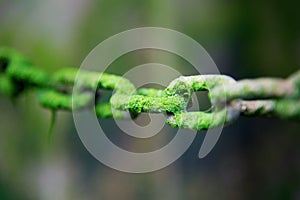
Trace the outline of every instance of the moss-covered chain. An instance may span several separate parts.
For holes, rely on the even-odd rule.
[[[30,89],[34,89],[37,91],[38,99],[41,105],[54,111],[63,109],[68,110],[89,109],[94,110],[97,116],[101,118],[108,118],[113,117],[117,119],[123,119],[136,116],[142,112],[164,113],[166,117],[166,122],[173,127],[194,129],[201,130],[215,127],[235,121],[241,115],[251,116],[268,115],[273,115],[282,118],[291,118],[300,119],[300,71],[285,79],[273,78],[263,78],[248,80],[242,80],[237,82],[229,76],[221,75],[201,75],[180,77],[172,81],[167,88],[163,90],[159,90],[152,88],[141,88],[137,90],[131,82],[123,77],[111,74],[78,70],[74,68],[65,68],[51,75],[36,67],[28,60],[24,56],[12,49],[4,47],[0,49],[0,93],[11,98],[15,98],[24,91]],[[209,98],[212,104],[212,108],[207,112],[189,112],[187,108],[193,92],[209,90]],[[109,102],[100,103],[101,95],[101,90],[113,90],[114,92]]]

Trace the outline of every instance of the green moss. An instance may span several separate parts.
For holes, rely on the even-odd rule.
[[[158,97],[160,97],[164,95],[164,91],[162,90],[151,88],[141,88],[137,90],[137,94],[145,96]]]
[[[43,71],[36,68],[27,67],[23,67],[18,63],[11,63],[8,67],[6,71],[6,74],[14,80],[22,83],[28,87],[37,86],[42,87],[46,87],[48,86],[50,82],[49,80],[50,77]]]
[[[54,90],[42,90],[38,92],[38,98],[41,105],[45,107],[49,108],[53,110],[63,109],[66,110],[73,110],[82,108],[87,107],[93,102],[93,97],[94,96],[89,93],[85,93],[75,96],[71,96],[67,94],[63,94],[58,92]]]
[[[106,103],[100,103],[102,104],[98,104],[95,106],[95,110],[97,117],[102,118],[110,118],[114,117],[116,119],[125,119],[129,117],[129,114],[123,111],[118,110],[114,110],[112,109],[110,104]]]
[[[178,113],[173,116],[169,116],[166,122],[173,127],[178,128],[184,128],[198,130],[205,130],[223,125],[226,121],[226,112],[227,111],[223,110],[222,111],[210,113],[200,112],[188,112]]]
[[[283,100],[277,100],[275,104],[275,108],[273,112],[275,113],[272,113],[276,115],[279,117],[283,118],[296,119],[300,119],[300,99],[293,100],[291,99],[285,99]]]
[[[292,82],[295,86],[296,91],[295,95],[296,97],[298,96],[299,98],[300,94],[300,70],[290,76],[288,80],[292,81]]]

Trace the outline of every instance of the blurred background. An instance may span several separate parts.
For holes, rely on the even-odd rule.
[[[39,106],[35,93],[31,90],[13,101],[5,97],[0,96],[0,200],[11,199],[99,199],[103,200],[122,199],[173,199],[273,199],[300,199],[300,127],[299,122],[281,120],[273,118],[240,118],[236,123],[224,128],[222,135],[212,152],[202,160],[197,157],[205,132],[199,132],[193,144],[181,158],[166,168],[149,174],[128,174],[116,171],[103,165],[89,154],[77,135],[71,112],[59,112],[53,131],[51,143],[47,143],[47,132],[50,126],[51,112]],[[159,0],[140,1],[136,0],[52,0],[32,1],[0,0],[0,45],[13,47],[31,59],[35,65],[51,73],[68,66],[79,67],[84,58],[97,44],[111,36],[127,29],[146,26],[155,26],[169,28],[185,33],[200,43],[208,52],[216,63],[221,73],[229,75],[237,79],[265,76],[274,76],[285,77],[299,69],[300,63],[300,2],[295,0],[277,1],[199,0],[201,1]],[[187,75],[193,72],[186,69],[190,67],[177,60],[176,56],[167,54],[162,55],[158,52],[144,53],[135,52],[125,58],[121,58],[112,64],[111,71],[115,73],[124,73],[135,65],[150,62],[170,64]],[[114,125],[113,120],[109,119],[100,122],[111,128],[113,139],[125,146],[131,146],[129,141],[124,142],[122,137],[117,137],[120,132]],[[173,132],[172,128],[167,127],[164,132]],[[148,140],[148,145],[156,146]]]

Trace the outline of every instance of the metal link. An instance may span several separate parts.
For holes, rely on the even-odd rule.
[[[94,110],[97,116],[103,118],[109,118],[124,119],[137,116],[142,112],[160,113],[164,113],[166,117],[166,123],[176,128],[186,128],[200,130],[211,128],[234,122],[240,115],[249,116],[258,116],[271,115],[283,118],[300,119],[300,71],[294,74],[287,79],[271,78],[261,78],[257,79],[236,81],[231,77],[223,75],[207,75],[185,76],[180,77],[172,81],[167,88],[163,90],[159,90],[152,88],[141,88],[136,90],[135,86],[128,80],[120,76],[109,74],[79,70],[72,68],[65,68],[51,75],[33,66],[27,59],[17,52],[9,48],[0,48],[0,93],[9,97],[14,98],[25,90],[32,89],[36,89],[38,93],[38,99],[41,105],[54,111],[62,109],[67,110],[89,109]],[[198,91],[209,91],[208,95],[212,106],[209,112],[189,112],[187,108],[191,100],[192,94]],[[99,102],[102,90],[110,90],[114,92],[109,102]]]

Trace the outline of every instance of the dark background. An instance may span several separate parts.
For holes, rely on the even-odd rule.
[[[12,102],[6,97],[0,96],[0,199],[132,199],[259,199],[300,199],[300,142],[299,123],[295,121],[284,121],[273,118],[241,118],[233,124],[224,128],[221,138],[211,153],[203,159],[198,159],[197,155],[205,133],[200,132],[193,144],[181,158],[170,166],[157,172],[137,175],[121,173],[104,166],[90,155],[82,144],[76,132],[70,112],[59,112],[53,132],[51,144],[47,144],[47,133],[50,122],[50,111],[40,107],[34,92],[29,92]],[[146,26],[155,26],[169,28],[185,33],[200,43],[213,58],[222,74],[227,74],[237,79],[270,76],[286,77],[300,67],[300,48],[299,1],[294,0],[276,1],[260,1],[214,0],[188,1],[154,0],[150,1],[126,0],[97,1],[93,0],[16,1],[0,0],[0,44],[12,47],[23,53],[39,67],[51,73],[67,66],[79,67],[84,58],[98,43],[115,34],[128,29]],[[117,74],[121,65],[132,68],[133,64],[159,60],[155,53],[150,57],[130,56],[123,62],[115,62],[114,69]],[[106,120],[102,123],[113,124],[112,120]]]

